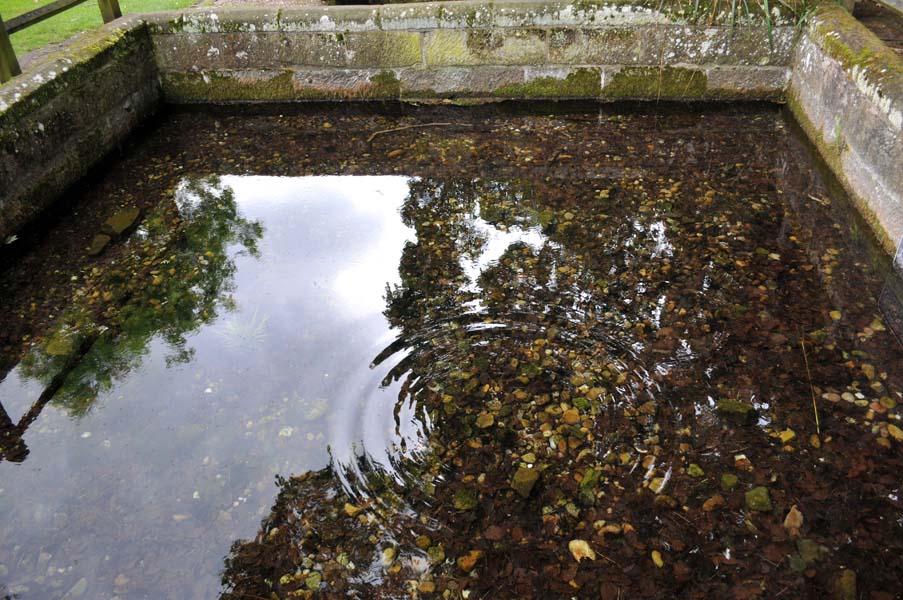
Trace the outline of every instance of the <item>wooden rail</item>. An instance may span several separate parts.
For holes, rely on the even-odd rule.
[[[5,23],[0,15],[0,84],[21,73],[20,67],[9,37],[13,33],[19,31],[87,1],[88,0],[55,0],[55,1],[13,18]],[[121,11],[118,0],[97,0],[103,21],[107,23],[121,16]]]

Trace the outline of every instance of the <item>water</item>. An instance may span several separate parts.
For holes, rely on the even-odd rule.
[[[844,199],[831,190],[779,112],[766,106],[674,111],[538,105],[476,108],[313,108],[289,115],[167,114],[99,175],[76,189],[77,208],[7,243],[0,280],[3,456],[0,466],[0,583],[11,598],[243,598],[319,594],[329,597],[401,597],[470,591],[472,597],[691,597],[696,594],[824,597],[846,568],[857,572],[860,591],[895,594],[901,571],[898,431],[901,369],[899,278]],[[142,209],[138,222],[96,257],[83,251],[107,218],[128,205]],[[751,510],[745,491],[767,487],[772,511]],[[749,418],[731,418],[716,408],[726,400],[757,409]],[[798,532],[782,526],[792,505],[806,517]],[[573,541],[585,541],[597,558],[575,562]],[[724,474],[738,476],[737,488],[723,489]]]

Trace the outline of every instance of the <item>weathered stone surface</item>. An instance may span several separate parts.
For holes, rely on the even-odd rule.
[[[706,69],[707,83],[707,96],[727,100],[781,100],[789,80],[790,74],[786,68],[779,67],[714,66]]]
[[[383,29],[415,29],[419,30],[436,29],[488,28],[493,26],[494,18],[493,6],[489,3],[477,1],[458,1],[439,4],[434,2],[422,4],[385,4],[380,7],[380,24]]]
[[[550,62],[557,64],[578,64],[585,65],[592,64],[613,65],[654,64],[658,62],[659,48],[643,33],[650,30],[643,30],[633,27],[608,27],[600,29],[574,29],[558,28],[549,32],[549,52]]]
[[[161,73],[161,78],[167,102],[184,104],[218,102],[226,103],[245,102],[284,102],[312,100],[365,100],[398,98],[400,94],[400,84],[394,69],[299,69],[271,71],[246,70],[199,73]]]
[[[200,102],[207,96],[218,102],[357,98],[595,98],[610,99],[782,99],[794,28],[776,24],[769,44],[764,26],[696,25],[684,21],[667,2],[655,8],[631,5],[627,2],[573,4],[556,0],[504,0],[492,3],[468,0],[451,4],[401,4],[367,7],[298,8],[277,12],[263,9],[200,9],[151,17],[151,32],[167,99]],[[346,69],[322,86],[301,74],[315,70]],[[373,86],[363,80],[384,69],[392,72],[398,83],[391,86]]]
[[[577,26],[585,24],[592,24],[600,27],[629,25],[634,26],[671,22],[673,20],[663,12],[646,6],[640,6],[628,0],[616,0],[608,2],[587,2],[575,3],[562,0],[520,0],[515,2],[495,2],[494,7],[494,25],[500,27],[559,26]]]
[[[789,61],[796,36],[796,29],[792,27],[773,27],[770,43],[766,27],[706,27],[672,24],[648,29],[647,43],[659,49],[662,63],[670,66],[683,63],[713,65],[756,66],[786,65]]]
[[[403,31],[374,31],[353,33],[295,33],[291,32],[249,33],[199,33],[159,36],[153,41],[160,70],[168,71],[186,71],[256,69],[275,69],[289,66],[310,67],[363,68],[389,68],[421,64],[420,33]]]
[[[139,20],[130,17],[81,36],[68,47],[66,53],[55,55],[28,73],[0,87],[0,239],[12,233],[46,209],[72,184],[125,138],[158,105],[160,94],[147,31]]]
[[[449,30],[441,29],[428,32],[425,38],[425,58],[427,66],[484,65],[527,65],[540,64],[545,61],[546,49],[544,31],[537,29],[483,30]]]
[[[788,98],[790,107],[794,115],[875,231],[887,251],[894,254],[903,240],[903,179],[900,175],[900,166],[903,162],[903,60],[840,7],[826,6],[819,9],[796,48]]]
[[[437,97],[490,97],[495,89],[521,84],[525,81],[524,71],[523,67],[505,67],[488,66],[480,68],[454,67],[439,67],[423,69],[403,69],[399,71],[402,97],[422,98]]]

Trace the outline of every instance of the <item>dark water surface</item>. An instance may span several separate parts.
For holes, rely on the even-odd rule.
[[[314,107],[283,115],[172,112],[162,117],[66,200],[75,208],[7,241],[0,251],[0,593],[12,598],[409,598],[827,598],[895,599],[903,588],[902,424],[903,358],[899,277],[845,199],[825,185],[812,158],[777,108],[764,106],[641,109],[576,105],[504,105],[492,107]],[[140,208],[139,218],[94,256],[86,248],[128,208]]]

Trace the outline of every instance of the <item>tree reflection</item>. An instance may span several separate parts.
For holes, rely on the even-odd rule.
[[[41,382],[44,392],[15,426],[6,415],[1,423],[5,459],[21,461],[28,454],[20,438],[49,401],[77,418],[89,411],[98,397],[112,388],[114,382],[141,365],[153,339],[162,339],[169,349],[168,364],[190,361],[193,351],[187,344],[187,335],[216,319],[220,310],[230,310],[236,257],[244,253],[256,256],[262,225],[241,217],[232,189],[215,177],[185,179],[176,189],[172,202],[163,203],[146,216],[140,228],[132,235],[122,258],[105,268],[90,273],[73,306],[64,313],[47,341],[32,348],[18,366],[23,375]]]
[[[397,339],[374,359],[374,367],[387,369],[383,384],[402,382],[397,406],[410,403],[430,419],[429,455],[394,466],[399,471],[416,473],[405,490],[389,483],[379,497],[363,496],[337,483],[339,466],[281,481],[276,504],[255,540],[235,542],[223,574],[224,600],[321,592],[327,597],[397,597],[408,588],[455,589],[476,585],[492,596],[493,576],[470,580],[469,557],[486,565],[486,572],[509,576],[517,570],[530,591],[546,565],[557,565],[559,526],[574,527],[581,518],[626,518],[616,498],[601,492],[603,484],[620,471],[624,453],[658,442],[659,421],[669,414],[654,377],[644,366],[649,354],[648,331],[665,326],[660,307],[680,285],[638,287],[627,283],[639,270],[660,262],[668,241],[656,232],[657,214],[608,220],[605,210],[640,216],[638,195],[613,203],[576,203],[561,203],[568,193],[559,182],[414,179],[400,216],[418,235],[403,250],[399,267],[401,285],[387,290],[385,316],[398,333]],[[524,455],[543,472],[534,489],[515,490],[516,472],[527,464]],[[516,523],[519,538],[502,545],[486,537],[486,531],[508,531]],[[381,480],[387,474],[358,469],[355,476]]]

